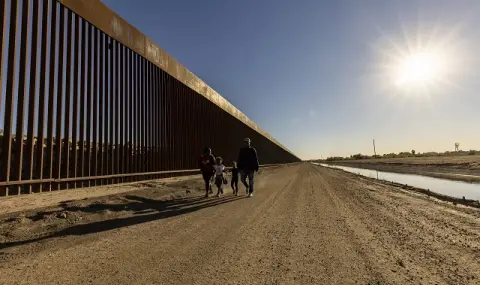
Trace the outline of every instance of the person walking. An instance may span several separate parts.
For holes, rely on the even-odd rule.
[[[249,137],[244,139],[245,146],[240,149],[238,159],[238,168],[240,172],[241,176],[241,182],[245,185],[247,193],[248,193],[248,197],[252,197],[254,189],[254,172],[258,172],[259,168],[259,164],[256,149],[251,146],[251,141]],[[248,177],[249,182],[246,181],[247,177]]]
[[[239,173],[239,169],[238,171],[237,163],[234,161],[233,160],[231,172],[232,174],[231,183],[231,187],[235,196],[238,196],[238,185],[239,177],[238,179]]]
[[[211,180],[214,174],[214,167],[215,159],[210,148],[206,147],[204,150],[203,154],[200,156],[199,161],[199,167],[202,174],[203,180],[204,178],[206,192],[205,197],[208,197],[210,191],[212,193],[212,189]]]
[[[217,157],[216,160],[214,167],[215,173],[214,171],[215,177],[215,186],[216,184],[218,190],[216,196],[220,198],[220,194],[223,194],[223,185],[226,180],[225,176],[224,178],[224,174],[226,171],[225,167],[223,164],[223,160],[221,157]]]

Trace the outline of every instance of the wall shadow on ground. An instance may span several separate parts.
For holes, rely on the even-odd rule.
[[[73,212],[79,211],[89,213],[93,213],[105,211],[123,211],[127,209],[133,210],[133,216],[112,219],[83,224],[75,225],[47,235],[31,239],[8,242],[0,244],[0,249],[4,249],[12,247],[25,245],[53,238],[69,236],[78,236],[98,233],[153,221],[190,213],[203,209],[237,201],[246,198],[243,196],[227,196],[216,198],[191,197],[165,201],[158,200],[132,195],[126,195],[129,202],[121,204],[91,204],[84,207],[77,206],[65,207],[63,210]],[[54,212],[42,212],[30,219],[37,219]]]

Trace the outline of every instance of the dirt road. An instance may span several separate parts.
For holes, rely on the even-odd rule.
[[[63,216],[54,211],[30,212],[23,214],[21,222],[10,217],[14,224],[4,223],[2,230],[4,240],[0,246],[0,284],[458,284],[480,284],[480,214],[477,210],[436,201],[430,198],[373,182],[336,170],[328,169],[305,163],[265,170],[258,176],[254,198],[234,197],[230,193],[220,198],[200,198],[201,192],[193,191],[202,184],[197,178],[108,197],[70,202],[63,205]],[[177,193],[192,192],[176,199],[154,198],[165,194],[166,189],[179,189]]]

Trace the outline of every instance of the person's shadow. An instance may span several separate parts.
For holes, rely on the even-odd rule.
[[[131,195],[127,195],[128,202],[121,204],[91,204],[84,207],[74,206],[70,207],[66,206],[62,209],[65,211],[74,212],[80,211],[90,213],[101,212],[106,210],[113,211],[119,211],[130,210],[134,212],[134,216],[100,221],[86,224],[81,224],[70,227],[48,235],[25,240],[13,241],[0,244],[0,249],[23,245],[32,243],[52,238],[61,237],[72,235],[87,235],[143,223],[189,213],[199,210],[243,199],[245,197],[228,196],[217,198],[207,198],[199,197],[185,198],[166,201],[156,200],[138,196]],[[45,216],[53,212],[44,212],[30,218],[33,220],[38,220]]]

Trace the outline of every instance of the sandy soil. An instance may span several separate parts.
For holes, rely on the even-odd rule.
[[[257,178],[254,198],[236,197],[229,192],[220,198],[201,198],[201,180],[194,178],[165,182],[152,182],[130,192],[66,202],[47,208],[4,214],[0,230],[0,284],[465,284],[480,284],[480,213],[477,209],[454,205],[396,187],[381,184],[340,171],[304,163],[265,170]]]
[[[449,156],[427,157],[400,158],[386,159],[347,160],[344,161],[332,162],[334,164],[353,167],[372,169],[380,171],[384,171],[400,173],[418,174],[428,176],[460,181],[473,182],[480,182],[480,155],[468,155],[464,156]]]
[[[19,212],[60,205],[70,201],[113,195],[141,189],[162,186],[180,181],[198,178],[198,175],[189,176],[175,177],[156,180],[155,182],[148,181],[140,182],[109,185],[96,187],[78,188],[74,190],[64,190],[24,195],[16,195],[5,197],[0,197],[0,216],[8,213]],[[177,192],[177,189],[169,189]]]

